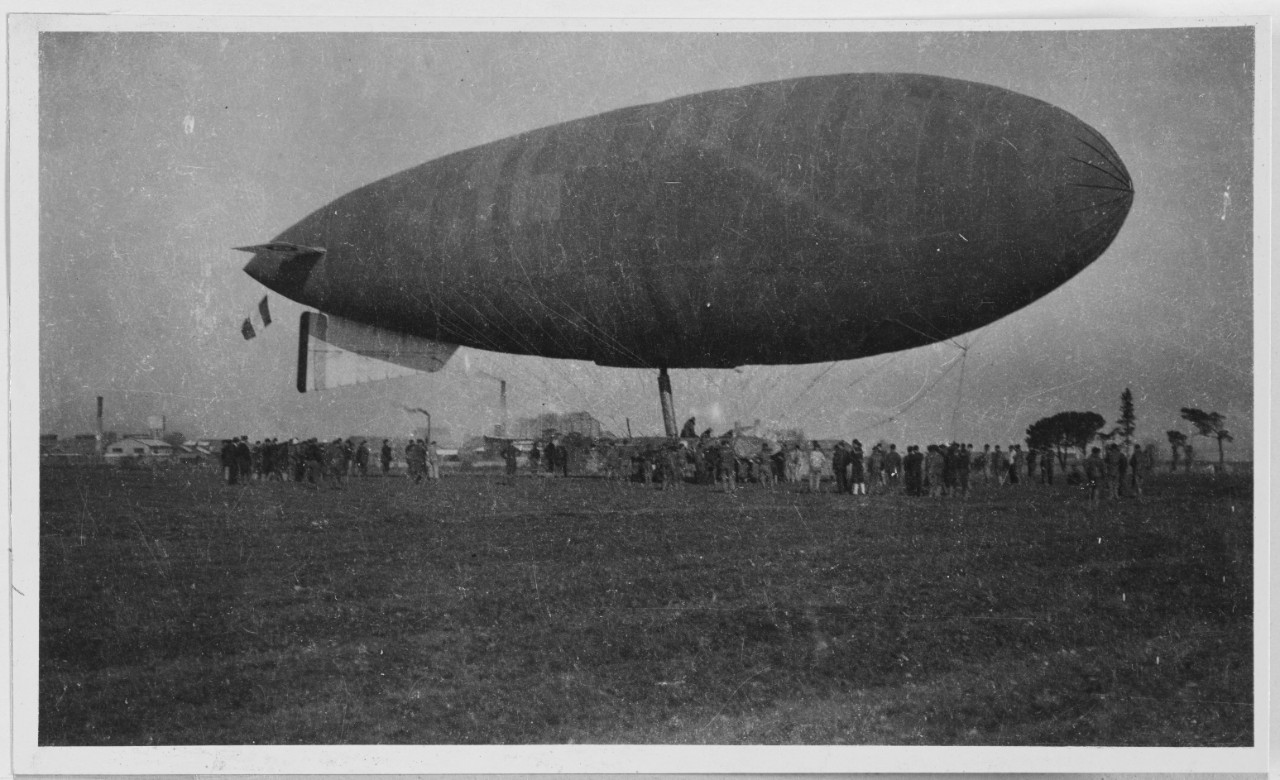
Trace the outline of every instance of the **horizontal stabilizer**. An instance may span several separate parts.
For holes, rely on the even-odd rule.
[[[443,368],[458,346],[370,326],[334,316],[315,312],[303,312],[300,323],[297,386],[299,393],[408,376],[424,372],[436,372]]]

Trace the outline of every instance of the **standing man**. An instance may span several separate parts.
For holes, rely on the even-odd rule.
[[[437,442],[435,441],[426,442],[425,455],[426,473],[429,480],[437,482],[440,478],[440,457]]]
[[[1106,492],[1109,499],[1116,500],[1119,496],[1119,483],[1121,476],[1121,465],[1125,459],[1117,444],[1111,443],[1107,448],[1104,459],[1104,469]]]
[[[505,462],[505,468],[507,476],[514,477],[517,472],[517,461],[519,453],[513,441],[507,441],[501,452],[501,454]]]
[[[1143,485],[1146,475],[1144,468],[1148,459],[1147,453],[1143,451],[1140,445],[1135,444],[1134,448],[1129,460],[1129,469],[1132,486],[1136,496],[1142,499],[1143,493]]]
[[[389,471],[392,460],[392,450],[388,439],[384,439],[381,447],[380,454],[381,471],[384,477],[389,475]]]
[[[350,462],[347,456],[347,449],[344,443],[339,437],[328,445],[325,451],[325,477],[334,489],[344,489],[345,481]]]
[[[563,442],[556,448],[555,455],[555,460],[554,467],[560,467],[563,477],[568,477],[569,461],[569,453],[566,446]]]
[[[241,436],[236,445],[237,465],[240,476],[242,476],[244,484],[248,484],[251,480],[252,468],[252,453],[248,443],[248,436]]]
[[[370,452],[366,441],[362,439],[357,448],[355,455],[356,466],[360,476],[366,477],[368,472],[368,464]]]
[[[970,463],[968,455],[968,451],[964,444],[957,444],[954,468],[955,473],[956,489],[962,498],[966,498],[969,492],[970,474]]]
[[[832,457],[832,469],[835,477],[837,494],[843,494],[847,492],[849,487],[848,472],[848,452],[846,442],[840,441],[835,446]]]
[[[821,477],[826,465],[826,456],[822,451],[817,441],[811,441],[811,449],[808,456],[809,466],[809,492],[821,492]]]
[[[943,471],[945,459],[938,445],[930,444],[927,448],[927,453],[924,460],[924,469],[929,485],[929,497],[943,497]]]
[[[1095,507],[1098,503],[1099,483],[1105,478],[1106,466],[1101,456],[1101,450],[1097,447],[1093,447],[1089,456],[1084,463],[1084,473],[1089,492],[1089,504]]]
[[[889,450],[885,458],[885,466],[888,477],[888,485],[890,493],[897,493],[902,477],[903,460],[902,456],[896,449],[896,444],[889,444]]]
[[[1041,483],[1053,486],[1054,463],[1055,455],[1051,448],[1043,452],[1040,459]]]
[[[663,490],[674,490],[683,488],[683,466],[685,459],[682,445],[678,442],[671,442],[667,446],[663,463]]]
[[[883,475],[884,459],[883,450],[880,444],[876,443],[873,447],[867,459],[868,469],[868,480],[873,487],[877,487],[883,485]]]
[[[850,472],[850,488],[853,495],[866,495],[863,452],[859,440],[853,439],[848,457]]]
[[[923,468],[924,456],[920,453],[918,445],[910,445],[904,463],[904,467],[907,495],[920,496],[923,492]]]
[[[223,440],[220,456],[220,460],[223,470],[224,479],[226,484],[231,485],[237,484],[238,480],[238,459],[236,451],[236,444],[234,440]]]

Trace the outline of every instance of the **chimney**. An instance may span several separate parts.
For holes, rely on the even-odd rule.
[[[507,392],[507,382],[504,380],[500,380],[500,401],[502,420],[502,425],[500,435],[504,437],[508,436],[509,422],[508,415]]]

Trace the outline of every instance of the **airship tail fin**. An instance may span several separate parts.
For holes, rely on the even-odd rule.
[[[299,339],[297,386],[299,393],[439,371],[458,347],[453,345],[366,325],[331,315],[305,311],[301,316]]]

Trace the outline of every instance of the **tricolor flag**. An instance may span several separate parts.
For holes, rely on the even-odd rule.
[[[241,332],[245,340],[253,339],[256,335],[256,332],[249,318],[246,318],[243,323],[241,328]]]
[[[268,305],[268,297],[264,295],[264,296],[258,305],[258,309],[261,319],[263,327],[270,325],[272,321]]]

